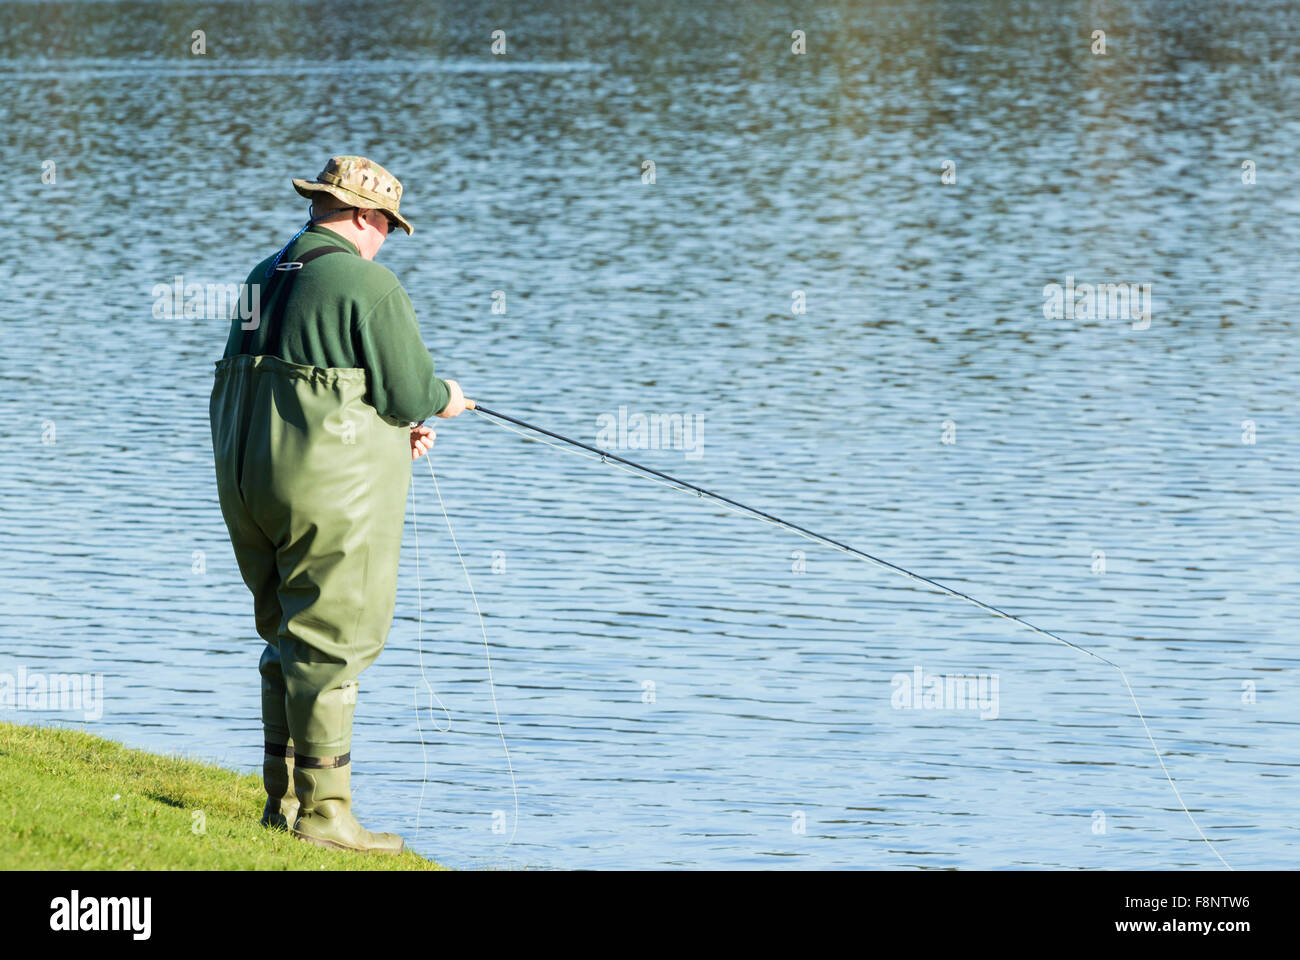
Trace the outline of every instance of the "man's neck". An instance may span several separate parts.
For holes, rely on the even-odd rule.
[[[363,250],[359,241],[358,232],[348,220],[341,223],[319,223],[313,225],[313,229],[318,228],[327,230],[346,241],[364,259],[373,260],[373,253],[368,256]]]

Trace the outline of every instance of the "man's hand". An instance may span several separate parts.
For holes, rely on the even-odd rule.
[[[456,380],[447,380],[446,382],[451,394],[449,401],[442,411],[436,415],[440,418],[449,418],[457,416],[467,410],[466,401],[461,388]]]
[[[432,429],[421,424],[410,429],[411,456],[414,461],[429,451],[433,447],[436,434]]]

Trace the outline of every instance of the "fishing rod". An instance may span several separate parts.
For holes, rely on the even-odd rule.
[[[745,512],[810,539],[866,560],[880,567],[936,589],[953,597],[961,599],[998,616],[1018,623],[1037,633],[1069,646],[1118,669],[1116,664],[1088,649],[1041,628],[1019,617],[979,600],[951,587],[804,527],[667,474],[582,442],[478,405],[467,400],[467,408],[478,413],[503,420],[599,455],[602,461],[614,461],[655,477],[680,489]]]
[[[806,539],[823,544],[971,604],[982,610],[1018,624],[1038,634],[1077,650],[1115,669],[1123,680],[1144,730],[1161,768],[1183,811],[1198,833],[1226,869],[1233,869],[1219,853],[1191,814],[1166,766],[1162,755],[1155,742],[1125,671],[1112,660],[1015,615],[942,583],[797,524],[655,469],[594,446],[485,407],[467,398],[465,408],[528,440],[558,446],[506,425],[511,424],[589,453],[580,455],[614,465],[683,492],[706,498],[734,512],[746,514],[795,533]]]

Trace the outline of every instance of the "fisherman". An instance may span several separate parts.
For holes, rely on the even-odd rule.
[[[414,227],[398,212],[403,186],[386,169],[360,156],[336,156],[314,180],[293,179],[296,192],[312,201],[308,223],[280,252],[256,265],[247,282],[258,286],[260,313],[249,321],[233,318],[223,358],[217,362],[210,414],[219,499],[241,573],[253,596],[256,629],[266,643],[260,662],[265,750],[263,776],[267,799],[261,823],[323,846],[363,852],[400,853],[401,836],[364,830],[351,811],[350,749],[359,675],[378,657],[391,626],[411,461],[428,452],[435,440],[425,418],[458,416],[468,406],[457,381],[436,378],[410,299],[393,273],[373,260],[389,233],[399,226],[409,235]]]

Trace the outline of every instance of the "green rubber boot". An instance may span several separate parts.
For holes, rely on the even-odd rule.
[[[320,846],[361,853],[398,854],[404,850],[402,837],[391,833],[373,833],[365,829],[356,819],[351,810],[350,767],[349,755],[336,758],[301,758],[293,773],[294,784],[301,804],[299,814],[292,831],[296,837]],[[313,763],[334,763],[338,765],[304,768],[303,764],[309,760]]]
[[[268,645],[263,654],[259,668],[262,680],[262,718],[264,730],[264,746],[263,779],[267,797],[261,821],[262,827],[289,830],[297,818],[299,804],[293,784],[294,750],[287,719],[285,687],[277,650]]]
[[[300,806],[294,787],[293,773],[294,769],[294,752],[291,744],[277,744],[267,741],[264,746],[263,779],[267,797],[261,820],[262,827],[286,830],[291,828],[297,818]]]
[[[396,854],[403,851],[402,837],[389,833],[372,833],[361,826],[351,810],[350,759],[353,720],[359,684],[354,679],[336,685],[314,688],[308,683],[290,682],[286,703],[288,718],[298,746],[292,778],[301,807],[292,833],[299,838],[322,846],[354,852]],[[319,665],[306,664],[299,672],[321,669]]]

